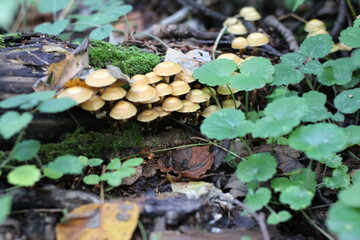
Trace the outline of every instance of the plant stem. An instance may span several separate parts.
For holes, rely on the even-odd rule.
[[[313,85],[309,76],[307,74],[306,77],[306,81],[309,87],[312,91],[315,91],[315,89]]]
[[[356,19],[356,13],[352,3],[351,4],[351,0],[346,0],[347,4],[349,8],[353,18]]]
[[[20,142],[21,141],[23,136],[25,132],[25,128],[24,130],[23,128],[17,137],[16,141],[13,147],[8,156],[0,165],[0,170],[1,170],[3,166],[7,165],[8,162],[12,159],[12,155],[14,154],[16,147]]]
[[[219,33],[215,41],[214,45],[212,49],[212,57],[214,61],[215,58],[215,54],[216,50],[221,38],[226,30],[228,28],[224,26]]]
[[[209,140],[203,138],[197,137],[191,137],[194,139],[198,139],[206,142],[210,144],[211,145],[213,145],[223,150],[236,157],[237,158],[243,159],[242,157],[231,151],[230,151],[227,149]]]
[[[240,137],[241,142],[243,143],[245,147],[251,155],[252,153],[253,155],[253,152],[251,148],[247,142],[243,137]]]
[[[304,211],[301,211],[302,215],[303,215],[310,225],[311,225],[316,229],[328,239],[331,240],[336,240],[333,238],[319,226],[311,219],[310,218]]]
[[[249,96],[248,91],[245,91],[245,114],[247,118],[248,116],[249,102]]]
[[[139,221],[138,223],[138,227],[140,231],[142,239],[142,240],[146,240],[148,239],[146,233],[146,231],[142,223]]]

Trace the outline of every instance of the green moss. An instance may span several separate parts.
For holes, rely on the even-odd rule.
[[[138,48],[133,46],[131,47],[116,46],[116,45],[106,42],[97,40],[92,40],[91,45],[89,49],[89,58],[90,64],[96,68],[104,68],[108,65],[112,65],[117,66],[122,70],[122,72],[130,76],[137,74],[144,74],[152,71],[155,65],[160,62],[160,57],[156,55],[151,53],[147,53]]]
[[[143,137],[138,124],[128,122],[130,123],[122,125],[115,130],[111,128],[107,131],[102,133],[89,131],[84,133],[79,129],[72,133],[66,134],[63,140],[58,143],[51,143],[42,145],[40,154],[46,162],[50,161],[59,156],[66,154],[70,154],[78,156],[82,155],[91,158],[96,157],[108,159],[109,155],[119,152],[121,148],[129,147],[132,148],[137,148],[142,146]]]
[[[18,38],[19,38],[23,35],[20,33],[8,33],[6,34],[0,35],[0,48],[2,48],[6,47],[5,43],[5,39],[3,38],[7,37],[10,37],[15,39]],[[10,42],[9,45],[9,46],[13,46],[15,44]]]

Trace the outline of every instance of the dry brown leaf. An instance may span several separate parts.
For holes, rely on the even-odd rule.
[[[140,210],[138,204],[126,201],[121,203],[88,204],[75,209],[65,217],[68,221],[56,225],[56,235],[58,240],[114,240],[112,239],[130,240],[137,225]]]

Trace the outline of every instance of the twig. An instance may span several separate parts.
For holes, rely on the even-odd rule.
[[[354,8],[351,2],[351,0],[346,0],[346,2],[349,8],[353,18],[356,19],[356,13]]]
[[[333,238],[319,226],[311,219],[310,218],[304,211],[301,211],[302,214],[311,226],[312,226],[316,229],[323,235],[328,239],[330,240],[334,240],[334,238]]]
[[[346,0],[340,0],[338,10],[338,14],[330,34],[333,38],[337,38],[338,37],[340,32],[343,28],[346,20],[347,10]]]
[[[212,10],[203,5],[196,2],[192,0],[177,0],[181,5],[186,6],[190,6],[194,9],[200,12],[209,17],[216,19],[220,21],[224,21],[227,17],[227,16]]]
[[[225,32],[227,28],[225,25],[218,34],[217,38],[216,39],[211,52],[212,52],[212,57],[214,61],[215,59],[215,53],[218,45],[221,38]]]

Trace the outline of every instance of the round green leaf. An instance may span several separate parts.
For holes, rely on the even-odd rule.
[[[48,177],[46,178],[57,180],[55,179],[59,179],[65,174],[60,173],[57,171],[52,170],[48,168],[46,168],[42,171],[44,172],[44,176]]]
[[[314,196],[313,192],[298,186],[289,186],[291,187],[287,187],[284,191],[282,191],[279,198],[282,203],[289,204],[290,208],[294,210],[298,210],[303,209],[309,206],[310,206],[312,200]]]
[[[304,65],[300,67],[300,69],[303,73],[308,74],[312,74],[317,75],[321,73],[323,69],[323,65],[317,60],[310,60]]]
[[[48,169],[59,174],[80,174],[82,171],[83,165],[81,161],[78,157],[71,155],[64,155],[59,157],[58,157],[54,160],[50,162],[47,166]]]
[[[22,104],[27,102],[28,100],[28,95],[26,94],[22,94],[4,100],[0,102],[0,108],[13,108],[18,107]]]
[[[20,114],[17,112],[13,111],[9,111],[0,116],[0,135],[6,140],[10,138],[14,135],[19,132],[28,125],[31,121],[33,117],[30,113],[25,112],[25,113]]]
[[[37,6],[40,13],[54,13],[64,8],[69,4],[70,0],[40,0],[40,1]]]
[[[341,165],[341,166],[333,170],[332,175],[332,177],[326,177],[323,179],[324,183],[325,186],[331,189],[337,189],[347,187],[350,183],[350,177],[347,173],[348,169],[345,165]]]
[[[52,98],[56,95],[56,92],[54,91],[44,91],[40,92],[35,92],[27,95],[28,99],[25,103],[21,104],[20,107],[22,109],[29,109],[35,107],[42,102],[48,100]]]
[[[41,177],[41,173],[39,169],[34,165],[24,165],[17,167],[13,170],[7,175],[8,182],[14,185],[26,187],[34,185],[37,181],[39,181]]]
[[[63,19],[65,20],[60,20],[53,22],[55,23],[45,22],[35,27],[34,30],[36,32],[44,33],[52,35],[58,35],[64,31],[66,29],[70,22],[68,19]]]
[[[353,48],[357,48],[360,47],[360,28],[358,27],[348,27],[348,28],[342,31],[339,38],[341,42],[348,46]]]
[[[355,170],[352,176],[352,181],[355,185],[355,183],[360,183],[360,169],[356,169],[358,170]]]
[[[123,162],[122,166],[123,168],[132,167],[136,167],[142,164],[144,160],[142,159],[144,158],[134,158],[127,160],[124,162]]]
[[[286,63],[280,63],[275,65],[275,73],[273,82],[270,84],[278,86],[283,85],[296,84],[298,83],[302,80],[304,79],[304,74],[300,71],[296,69],[292,66]]]
[[[285,63],[294,67],[295,68],[302,66],[303,62],[307,59],[306,58],[302,53],[298,52],[294,52],[292,53],[288,53],[281,56],[280,59],[282,63]]]
[[[304,93],[302,97],[305,99],[308,106],[309,107],[308,114],[306,114],[302,117],[302,121],[307,122],[314,122],[319,121],[330,118],[332,115],[325,107],[326,99],[326,95],[322,93],[315,91],[309,91],[311,92]]]
[[[318,81],[322,84],[327,86],[331,86],[337,84],[337,85],[341,85],[348,84],[352,79],[352,74],[355,69],[354,70],[353,59],[351,58],[341,58],[334,60],[330,60],[324,63],[323,65],[323,69],[319,75],[318,73]]]
[[[293,216],[287,211],[283,210],[278,213],[271,213],[267,219],[267,223],[271,225],[276,225],[282,222],[285,222],[291,218]]]
[[[55,113],[62,112],[71,108],[77,105],[77,104],[73,99],[67,98],[61,98],[57,99],[51,99],[40,104],[38,110],[43,113]]]
[[[358,182],[346,189],[341,191],[338,196],[338,197],[341,202],[342,203],[349,207],[360,208],[360,183]]]
[[[260,181],[265,181],[271,178],[276,173],[277,162],[273,156],[269,153],[260,153],[256,154],[253,154],[246,158],[238,164],[236,173],[239,180],[243,182]]]
[[[320,58],[326,56],[330,51],[331,50],[334,43],[331,38],[329,34],[319,34],[312,37],[305,39],[303,43],[301,44],[300,49],[301,53],[310,58]]]
[[[41,146],[40,142],[36,140],[27,140],[23,141],[17,145],[15,147],[13,154],[13,156],[16,160],[21,161],[26,161],[31,159],[36,156]]]
[[[321,123],[311,125],[303,126],[298,128],[290,134],[289,139],[289,143],[291,147],[295,149],[300,151],[304,151],[308,157],[312,159],[319,160],[331,157],[331,153],[337,152],[343,149],[346,145],[346,136],[343,130],[334,124]]]
[[[231,109],[221,109],[221,110],[213,113],[207,118],[203,122],[200,128],[201,132],[207,136],[207,137],[212,138],[219,140],[228,139],[245,136],[247,133],[251,132],[253,125],[250,121],[245,120],[245,115],[241,110]]]
[[[360,88],[355,88],[355,89],[344,91],[335,97],[334,102],[336,108],[341,112],[347,114],[353,113],[360,109]]]
[[[320,159],[319,162],[320,162],[331,168],[339,168],[337,167],[341,166],[342,162],[342,157],[339,155],[334,153],[333,152],[329,158]]]
[[[108,37],[109,37],[110,33],[113,29],[112,25],[111,24],[108,24],[101,26],[93,30],[90,34],[90,39],[102,40]]]
[[[205,64],[201,67],[196,69],[193,74],[194,78],[199,80],[202,83],[210,86],[225,85],[230,83],[231,75],[232,74],[234,73],[237,68],[237,66],[235,62],[231,60],[227,59],[217,59]]]
[[[94,185],[99,183],[100,181],[100,177],[98,175],[92,174],[90,175],[85,176],[83,180],[84,182],[85,183],[89,185]]]
[[[254,212],[255,212],[262,209],[264,206],[268,204],[271,198],[271,192],[269,189],[265,188],[259,188],[256,192],[252,194],[248,193],[244,201],[245,204]]]
[[[92,158],[88,160],[88,165],[93,167],[96,166],[100,166],[103,162],[103,160],[99,158]]]

